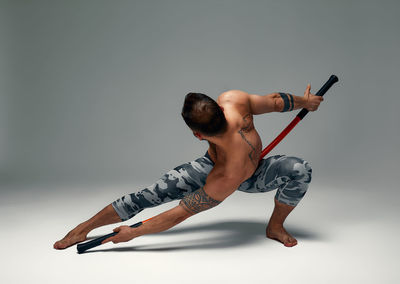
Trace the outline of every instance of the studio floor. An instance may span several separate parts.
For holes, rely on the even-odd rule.
[[[298,239],[298,246],[287,248],[275,241],[265,238],[265,228],[273,207],[273,193],[248,194],[237,191],[217,207],[192,217],[172,229],[158,234],[143,236],[126,243],[116,245],[111,243],[93,249],[84,254],[77,254],[76,245],[60,252],[52,248],[53,243],[62,237],[73,227],[91,216],[115,199],[129,192],[134,188],[148,185],[148,183],[138,183],[134,185],[96,186],[46,185],[10,185],[2,187],[0,205],[2,250],[0,283],[210,283],[400,283],[398,238],[399,232],[398,220],[399,212],[397,199],[388,194],[396,189],[382,189],[365,186],[328,185],[317,182],[312,183],[309,191],[303,200],[287,219],[286,229]],[[178,202],[173,202],[146,210],[124,224],[132,224],[155,215],[175,206]],[[88,235],[94,237],[108,233],[118,225],[114,224],[97,229]]]

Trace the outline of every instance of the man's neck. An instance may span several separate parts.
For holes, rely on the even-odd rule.
[[[222,139],[221,138],[213,137],[212,138],[208,138],[206,139],[210,146],[210,147],[214,147],[214,149],[217,145],[217,147],[221,147],[224,144]]]
[[[206,139],[208,142],[211,148],[215,151],[218,149],[219,152],[225,152],[225,151],[227,147],[227,141],[226,137],[210,137]]]

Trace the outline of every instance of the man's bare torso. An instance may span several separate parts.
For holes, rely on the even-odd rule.
[[[248,178],[253,174],[258,165],[260,156],[262,149],[262,142],[254,126],[252,113],[250,111],[249,103],[247,99],[234,91],[230,91],[223,93],[218,97],[217,102],[224,109],[224,113],[228,123],[228,130],[220,139],[222,143],[216,145],[209,141],[210,146],[208,151],[212,160],[216,163],[229,163],[229,167],[234,169],[234,171]]]

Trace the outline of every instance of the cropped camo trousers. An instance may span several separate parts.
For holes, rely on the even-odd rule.
[[[206,179],[214,164],[207,151],[205,155],[191,162],[185,163],[164,174],[157,182],[146,188],[137,190],[118,199],[111,204],[119,216],[123,221],[128,220],[144,209],[174,200],[182,199],[185,196],[205,185]],[[311,176],[312,170],[308,162],[298,157],[282,155],[275,155],[261,160],[253,175],[239,186],[237,190],[251,193],[268,192],[277,189],[275,197],[280,203],[296,206],[305,194],[311,181]]]

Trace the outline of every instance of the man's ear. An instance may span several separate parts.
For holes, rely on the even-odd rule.
[[[203,139],[202,135],[198,132],[197,131],[193,131],[194,136],[200,140],[204,140]]]

